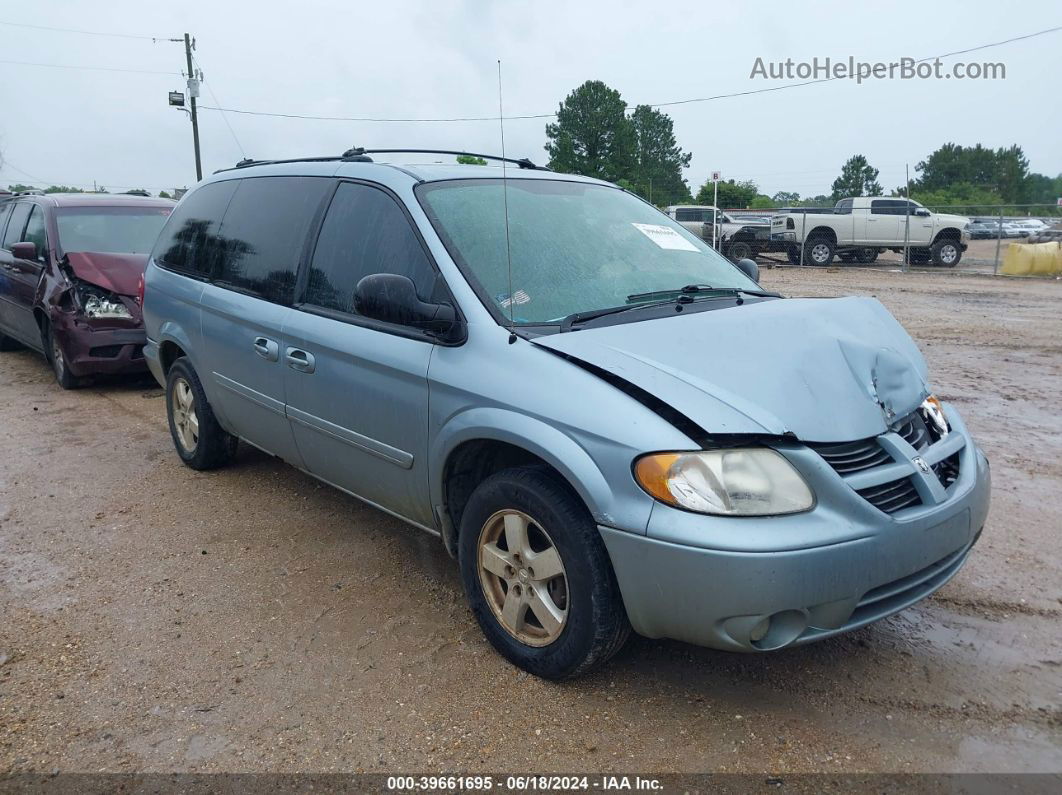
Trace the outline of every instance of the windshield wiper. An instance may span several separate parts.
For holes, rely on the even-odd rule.
[[[761,290],[730,287],[717,287],[701,284],[692,284],[676,289],[631,294],[627,296],[627,302],[631,303],[644,300],[674,296],[683,297],[703,293],[744,294],[766,297],[781,297],[780,294]]]
[[[598,318],[614,314],[646,308],[669,304],[673,300],[664,300],[612,307],[573,313],[563,318],[560,322],[560,332],[570,331],[576,325]]]

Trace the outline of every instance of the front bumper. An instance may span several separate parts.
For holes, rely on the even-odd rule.
[[[990,472],[987,460],[953,414],[953,429],[966,435],[960,478],[949,490],[946,502],[892,516],[864,502],[843,482],[815,486],[821,503],[809,513],[780,517],[746,518],[706,517],[655,505],[646,536],[600,526],[633,628],[647,637],[664,637],[731,651],[765,651],[824,638],[869,624],[929,596],[958,572],[983,528],[989,507]],[[705,539],[712,547],[696,544]]]
[[[59,343],[62,347],[66,364],[71,373],[78,377],[94,375],[135,374],[145,372],[147,368],[143,353],[146,336],[143,326],[129,328],[95,327],[83,319],[64,314],[52,319]]]

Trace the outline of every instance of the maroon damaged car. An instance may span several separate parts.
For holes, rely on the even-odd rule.
[[[26,346],[45,354],[61,387],[74,389],[92,375],[146,372],[142,351],[145,341],[139,293],[147,257],[162,226],[175,205],[169,200],[122,194],[55,194],[47,195],[20,195],[0,201],[0,351]]]

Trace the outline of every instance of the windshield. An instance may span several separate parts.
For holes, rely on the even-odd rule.
[[[755,290],[759,287],[717,252],[658,210],[618,188],[568,181],[515,178],[508,180],[507,196],[512,279],[510,288],[506,250],[505,198],[501,179],[477,179],[428,183],[417,188],[422,205],[450,253],[497,318],[508,322],[511,307],[515,323],[526,325],[558,323],[568,315],[630,304],[628,296],[680,289],[688,285]]]
[[[79,207],[59,209],[56,216],[60,249],[65,252],[85,252],[146,254],[150,252],[160,231],[173,208],[165,206],[147,208],[141,207]]]

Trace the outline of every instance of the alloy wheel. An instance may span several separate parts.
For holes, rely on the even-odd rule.
[[[479,578],[485,598],[499,624],[511,635],[522,643],[537,647],[549,645],[558,639],[566,626],[569,609],[569,592],[565,568],[559,552],[546,531],[529,515],[517,510],[502,510],[492,515],[482,526],[477,546]]]
[[[194,453],[198,444],[199,436],[199,422],[195,410],[195,398],[189,382],[183,378],[179,377],[174,380],[171,395],[171,408],[174,426],[178,441],[185,453],[190,454]]]

